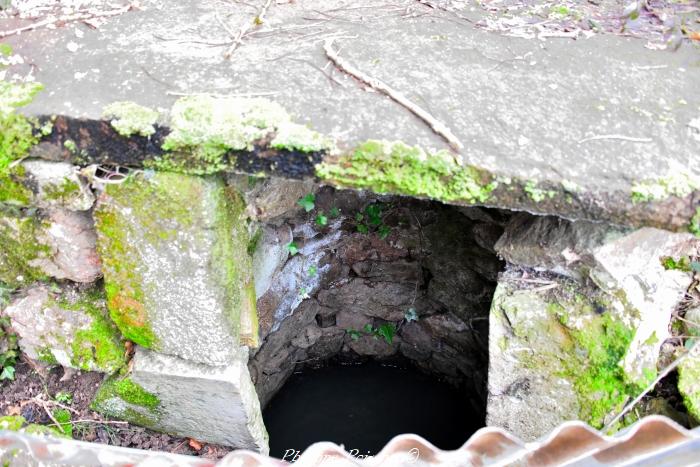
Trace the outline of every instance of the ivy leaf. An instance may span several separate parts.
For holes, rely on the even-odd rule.
[[[361,233],[366,234],[369,232],[369,228],[366,225],[362,224],[358,224],[357,227],[357,231]]]
[[[418,319],[418,314],[415,308],[411,307],[405,312],[404,316],[406,320],[406,322],[410,323],[410,322],[419,320]]]
[[[0,374],[0,380],[14,380],[15,372],[15,368],[12,366],[5,366]]]
[[[381,224],[381,206],[378,204],[373,204],[366,207],[365,212],[369,220],[369,224],[374,225],[372,226],[377,226]]]
[[[309,269],[308,271],[309,277],[315,277],[317,273],[317,267],[314,265],[312,265]]]
[[[390,234],[391,230],[388,226],[384,225],[381,225],[378,230],[378,232],[380,239],[385,240],[388,236]]]
[[[296,255],[299,251],[297,245],[296,246],[295,242],[291,242],[287,245],[287,249],[291,256],[292,256]]]
[[[370,333],[372,333],[374,330],[371,324],[367,323],[364,327],[365,332]]]
[[[315,194],[311,193],[305,196],[297,201],[297,204],[303,208],[306,212],[309,212],[313,210],[315,206]]]
[[[328,217],[323,214],[323,212],[320,212],[316,217],[315,221],[317,225],[322,226],[326,226],[328,223]]]
[[[385,323],[380,326],[377,330],[377,334],[383,337],[387,343],[387,344],[392,345],[394,336],[396,332],[396,326],[392,323]]]
[[[334,218],[339,216],[340,212],[340,210],[336,207],[332,207],[329,213],[330,217]]]

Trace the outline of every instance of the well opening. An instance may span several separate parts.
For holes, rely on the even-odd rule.
[[[254,254],[257,270],[266,270],[269,278],[258,291],[258,312],[262,337],[260,349],[251,354],[249,369],[266,415],[273,454],[281,456],[289,449],[303,450],[307,445],[283,446],[277,441],[279,425],[297,431],[299,420],[280,421],[281,413],[293,418],[297,405],[316,419],[317,438],[307,430],[308,442],[330,440],[365,452],[384,445],[394,434],[416,431],[443,448],[457,448],[477,428],[484,425],[488,360],[489,310],[498,274],[504,266],[492,248],[502,233],[509,214],[495,209],[454,207],[430,201],[323,188],[307,199],[314,207],[268,221],[260,228]],[[424,427],[434,423],[459,434],[457,442],[434,431],[416,429],[416,419],[406,417],[383,430],[372,430],[390,410],[365,410],[384,398],[434,406],[443,415],[423,418]],[[353,426],[355,432],[365,423],[362,440],[327,438],[336,431],[323,425],[344,423],[336,418],[342,412],[347,417],[373,416]],[[291,248],[293,255],[275,265],[268,264],[278,248]],[[326,395],[314,405],[308,396],[309,392]],[[391,380],[404,381],[412,388],[399,388]],[[461,424],[451,418],[454,413],[463,414]],[[382,367],[389,377],[382,378]],[[310,380],[324,378],[326,382]]]

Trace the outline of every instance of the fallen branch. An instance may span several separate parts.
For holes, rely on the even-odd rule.
[[[455,151],[459,152],[464,146],[446,125],[436,119],[429,113],[411,101],[401,93],[395,90],[383,82],[364,73],[347,62],[340,57],[338,51],[334,50],[332,46],[334,39],[332,38],[325,41],[324,49],[328,59],[334,63],[338,69],[366,84],[373,89],[381,92],[410,111],[430,126],[432,130],[446,140]]]
[[[255,17],[252,22],[246,22],[239,30],[230,46],[224,54],[224,58],[229,59],[237,48],[241,45],[243,38],[253,26],[262,25],[264,21],[264,17],[272,3],[272,0],[266,0],[265,2]]]
[[[122,14],[136,7],[131,3],[123,7],[112,10],[92,12],[92,11],[77,13],[69,15],[54,17],[12,30],[6,31],[0,31],[0,38],[3,38],[44,27],[61,22],[62,23],[66,23],[89,20],[97,18],[116,16]]]
[[[633,400],[623,408],[623,410],[608,423],[604,427],[602,431],[606,432],[645,397],[648,393],[652,391],[661,380],[678,367],[680,363],[690,356],[696,354],[700,357],[700,346],[694,344],[688,351],[674,361],[661,371],[655,380],[651,383]]]
[[[578,144],[591,141],[600,140],[618,140],[631,142],[644,143],[648,143],[654,141],[650,138],[642,138],[630,137],[622,135],[614,134],[609,135],[599,135],[588,137],[578,141]]]

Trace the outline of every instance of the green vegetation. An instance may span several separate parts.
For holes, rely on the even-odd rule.
[[[19,349],[16,335],[10,332],[11,326],[10,319],[6,316],[0,316],[0,341],[5,340],[5,349],[0,355],[0,368],[2,369],[0,373],[0,381],[5,380],[13,380],[15,372],[15,364],[19,355]]]
[[[697,207],[695,213],[691,219],[690,218],[689,228],[689,232],[693,233],[695,236],[700,237],[700,207]]]
[[[289,253],[291,256],[295,256],[299,251],[298,247],[295,242],[291,241],[287,246],[287,249]]]
[[[53,410],[52,414],[54,418],[58,423],[57,430],[66,435],[67,437],[72,438],[73,430],[73,426],[71,422],[71,415],[69,411],[62,408],[58,408]]]
[[[73,395],[68,392],[60,391],[55,394],[54,399],[58,402],[64,404],[70,405],[72,403],[73,399]]]
[[[4,248],[0,248],[0,280],[10,287],[17,287],[37,281],[47,280],[47,276],[42,270],[32,264],[37,260],[50,257],[51,253],[50,247],[42,242],[42,232],[49,225],[36,217],[29,216],[23,217],[11,209],[4,209],[0,208],[0,244]]]
[[[700,188],[700,180],[695,176],[689,173],[682,171],[677,171],[667,176],[662,178],[646,180],[634,183],[631,190],[631,198],[634,203],[642,202],[659,201],[666,199],[671,196],[684,197],[688,195],[694,190]]]
[[[533,181],[529,181],[524,185],[524,190],[527,194],[534,202],[538,203],[548,198],[552,198],[556,195],[556,191],[552,190],[545,190],[538,188],[537,183]]]
[[[309,193],[297,201],[297,204],[301,207],[307,212],[308,212],[312,211],[315,207],[315,196],[313,193]]]
[[[153,135],[156,131],[154,126],[159,116],[158,112],[146,107],[126,101],[112,103],[106,107],[103,112],[103,117],[110,119],[112,127],[121,135],[127,137],[137,134],[146,137]]]
[[[72,425],[70,422],[70,414],[68,414],[68,420],[65,419],[65,415],[60,415],[64,422],[59,424],[62,429],[65,423],[69,426],[63,431],[58,427],[35,424],[28,424],[25,418],[21,416],[4,416],[0,417],[0,430],[21,431],[35,435],[46,435],[62,437],[71,437],[68,433],[72,433]],[[51,414],[55,417],[55,412]]]
[[[342,156],[334,162],[325,162],[316,166],[316,174],[322,179],[338,186],[368,189],[376,193],[391,193],[425,197],[448,202],[461,202],[471,204],[486,203],[497,184],[488,173],[473,167],[459,165],[449,153],[444,151],[428,154],[420,148],[408,146],[400,142],[391,142],[371,140],[360,145],[349,155]]]
[[[376,328],[370,324],[366,324],[364,328],[361,331],[353,329],[346,329],[347,334],[351,337],[352,340],[358,340],[364,335],[371,336],[376,339],[382,337],[388,345],[393,345],[393,339],[397,331],[396,325],[393,323],[385,323]]]
[[[365,207],[364,211],[356,214],[355,217],[357,231],[364,234],[368,234],[375,231],[382,240],[387,238],[391,231],[390,227],[389,227],[383,223],[382,213],[385,208],[379,203],[373,203]]]
[[[691,262],[689,256],[682,256],[677,259],[669,256],[665,256],[660,259],[661,263],[665,270],[677,270],[687,272],[691,272]]]

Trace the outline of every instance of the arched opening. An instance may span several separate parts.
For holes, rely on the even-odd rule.
[[[262,345],[251,357],[249,366],[266,417],[273,455],[282,456],[289,450],[304,450],[313,441],[332,441],[364,454],[373,454],[397,433],[416,432],[443,449],[455,449],[474,431],[484,425],[488,360],[488,315],[498,273],[504,267],[493,250],[509,214],[493,209],[450,207],[436,202],[323,188],[306,199],[312,209],[274,220],[263,226],[257,247],[268,262],[278,248],[284,258],[275,266],[268,265],[269,283],[258,299]]]

